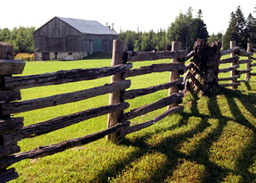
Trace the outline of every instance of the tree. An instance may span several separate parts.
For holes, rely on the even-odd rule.
[[[252,16],[251,12],[248,16],[247,21],[247,26],[246,30],[247,30],[248,41],[252,43],[256,43],[256,19]]]
[[[150,51],[154,50],[156,45],[155,44],[155,40],[156,42],[155,38],[153,41],[154,33],[151,29],[151,31],[147,33],[143,33],[141,37],[141,50],[144,51]]]
[[[190,8],[186,14],[184,14],[180,13],[179,15],[171,25],[168,30],[168,34],[167,36],[169,41],[179,41],[183,43],[184,45],[183,47],[187,50],[191,50],[197,38],[205,39],[206,40],[208,36],[208,33],[206,25],[202,19],[198,18],[194,18],[193,19],[191,10]]]
[[[119,33],[119,37],[120,39],[127,42],[128,46],[128,50],[133,51],[149,51],[156,50],[161,51],[165,50],[165,49],[167,42],[166,36],[167,34],[165,30],[160,30],[159,32],[155,32],[152,30],[151,30],[148,32],[139,32],[131,31],[127,30],[129,31]]]
[[[222,42],[223,34],[221,33],[217,33],[219,34],[214,35],[216,34],[212,34],[212,35],[208,37],[208,42],[210,45],[214,43],[216,41]]]
[[[191,42],[189,33],[190,25],[191,21],[192,23],[192,16],[182,14],[181,12],[178,17],[176,17],[175,21],[172,23],[168,30],[167,36],[169,41],[179,41],[185,44],[186,45],[184,45],[186,49],[191,46]]]
[[[1,29],[0,32],[0,41],[13,43],[14,51],[18,53],[19,52],[26,52],[31,53],[34,51],[33,38],[33,32],[35,31],[35,27],[26,28],[24,27],[15,28],[11,30],[10,30],[7,28]]]
[[[232,40],[238,40],[238,36],[236,32],[236,27],[235,29],[236,21],[235,16],[233,12],[232,11],[230,16],[231,18],[229,23],[229,27],[228,27],[226,32],[224,36],[223,48],[226,49],[230,48],[229,47],[229,42]]]
[[[191,7],[189,7],[186,14],[188,14],[186,15],[192,17],[193,12],[193,8]]]
[[[0,34],[0,41],[5,42],[9,42],[11,39],[11,33],[9,29],[7,28],[3,28],[5,29],[1,29]]]
[[[202,19],[203,18],[202,11],[200,8],[199,11],[197,13],[197,18]]]
[[[196,18],[192,19],[192,21],[191,30],[192,28],[191,33],[193,40],[194,40],[198,38],[202,39],[207,40],[208,36],[209,36],[208,33],[206,25],[203,21],[203,20],[199,18]]]
[[[156,33],[156,36],[158,41],[156,46],[155,49],[161,51],[165,50],[167,43],[167,34],[165,30],[160,29],[160,31]]]
[[[120,39],[126,42],[128,46],[128,50],[129,50],[133,51],[134,49],[135,40],[137,39],[137,35],[135,31],[128,31],[124,32],[120,32],[119,37]]]
[[[236,29],[238,36],[240,39],[240,41],[238,41],[238,46],[242,46],[240,47],[245,48],[247,47],[247,40],[248,36],[247,32],[248,33],[246,28],[247,24],[247,23],[240,7],[239,5],[235,13],[235,17],[237,22],[236,25]]]
[[[243,48],[246,48],[247,40],[248,36],[246,28],[247,24],[241,9],[239,5],[235,13],[233,11],[231,14],[231,18],[228,29],[227,30],[224,37],[224,49],[227,49],[229,44],[229,41],[235,41],[237,42],[237,46],[239,46]]]

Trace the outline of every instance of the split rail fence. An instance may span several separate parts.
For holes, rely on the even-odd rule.
[[[184,107],[177,104],[182,102],[183,95],[177,87],[180,86],[183,80],[180,76],[185,68],[184,62],[179,63],[178,59],[186,57],[186,52],[179,50],[180,43],[173,42],[173,51],[161,52],[147,52],[129,53],[126,49],[126,43],[118,40],[114,41],[113,51],[112,66],[108,67],[87,69],[78,69],[66,71],[60,71],[52,73],[41,74],[25,76],[13,76],[13,75],[22,73],[26,63],[22,61],[6,60],[0,60],[1,87],[0,90],[0,155],[0,182],[6,182],[19,177],[14,168],[7,168],[11,165],[25,159],[32,159],[46,156],[54,154],[76,146],[81,146],[102,138],[108,135],[108,139],[114,142],[118,142],[119,137],[139,130],[154,124],[172,113],[182,110]],[[108,114],[108,125],[107,129],[96,133],[73,139],[47,146],[42,146],[26,152],[21,152],[17,142],[23,139],[31,138],[51,132],[99,116]],[[59,117],[27,126],[23,126],[23,118],[18,118],[12,117],[13,114],[74,102],[106,94],[110,93],[109,105],[91,109]],[[42,86],[55,85],[86,80],[91,80],[111,76],[112,76],[110,84],[79,91],[29,100],[21,101],[20,89]],[[157,72],[166,72],[171,72],[170,78],[170,82],[148,88],[144,88],[125,91],[130,87],[131,81],[127,79],[132,77]],[[124,110],[129,108],[129,104],[126,100],[149,94],[164,89],[170,89],[168,96],[153,103],[133,109],[124,114]],[[147,122],[131,126],[129,120],[161,108],[169,106],[166,112]],[[154,64],[140,68],[132,69],[132,63],[138,61],[159,60],[157,59],[171,58],[173,63],[161,64]]]
[[[22,73],[26,63],[22,61],[4,60],[0,60],[0,73],[1,77],[0,102],[0,182],[7,182],[18,177],[18,174],[14,168],[7,168],[11,165],[25,159],[31,159],[51,155],[77,146],[81,146],[97,140],[107,136],[110,141],[117,143],[119,138],[133,132],[143,129],[152,125],[173,113],[183,110],[181,103],[184,96],[182,92],[183,88],[183,79],[181,76],[191,67],[184,64],[193,56],[193,53],[188,54],[181,49],[181,43],[177,42],[172,42],[172,51],[156,52],[128,52],[125,42],[115,40],[113,44],[113,49],[112,66],[108,67],[87,69],[77,69],[66,71],[60,71],[52,73],[24,76],[13,76],[13,75]],[[73,139],[47,146],[42,146],[26,152],[21,152],[17,142],[23,139],[36,137],[92,118],[108,114],[108,124],[107,129],[96,133]],[[23,118],[15,118],[11,116],[13,114],[74,102],[110,93],[109,105],[91,109],[59,117],[27,126],[23,126]],[[21,101],[20,89],[42,86],[55,85],[86,80],[91,80],[111,76],[111,83],[101,86],[79,91],[30,100]],[[241,74],[246,74],[246,80],[256,73],[251,73],[252,67],[256,67],[256,64],[252,64],[253,59],[250,46],[249,45],[248,52],[242,50],[237,47],[233,47],[229,50],[221,52],[222,55],[231,54],[231,58],[221,60],[219,64],[228,63],[232,63],[231,67],[224,69],[219,69],[219,73],[224,72],[232,71],[231,78],[219,78],[219,81],[226,81],[231,80],[232,83],[222,85],[235,87],[242,81],[236,79],[240,78]],[[126,90],[130,88],[131,82],[129,78],[156,72],[170,72],[170,82],[145,88]],[[168,89],[168,96],[152,103],[124,112],[125,109],[129,109],[128,99],[132,99],[159,91]],[[166,111],[153,119],[140,124],[131,125],[129,121],[134,118],[159,109],[167,107]],[[133,69],[132,62],[152,61],[156,64]],[[157,64],[158,59],[171,59],[171,63]],[[247,64],[247,70],[238,70],[239,64]],[[238,55],[247,56],[247,60],[239,60]]]
[[[229,86],[233,88],[234,89],[243,82],[247,82],[250,80],[251,76],[256,76],[256,72],[252,72],[256,65],[253,61],[256,60],[253,56],[254,49],[252,48],[252,44],[250,43],[247,44],[247,50],[240,49],[239,47],[236,47],[236,42],[234,41],[230,41],[230,49],[225,51],[221,51],[221,57],[225,55],[230,54],[230,58],[222,59],[219,63],[220,65],[230,63],[230,67],[226,68],[223,68],[219,69],[219,73],[231,72],[230,73],[230,77],[220,78],[219,76],[218,81],[230,81],[230,83],[220,84],[219,85],[223,87],[227,87]],[[239,69],[241,64],[246,64],[245,69],[243,70]],[[242,57],[243,59],[240,58]]]

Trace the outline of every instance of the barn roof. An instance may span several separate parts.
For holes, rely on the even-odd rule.
[[[118,35],[118,33],[112,30],[107,27],[96,21],[87,20],[77,19],[70,18],[56,17],[68,24],[82,33],[90,34],[103,35]]]

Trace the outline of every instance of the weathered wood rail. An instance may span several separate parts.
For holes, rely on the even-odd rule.
[[[9,166],[22,160],[48,156],[77,146],[81,146],[105,137],[106,135],[110,141],[117,143],[119,139],[127,134],[143,129],[154,124],[169,115],[183,109],[183,106],[179,106],[184,95],[180,92],[183,80],[180,76],[186,69],[184,61],[192,55],[187,55],[185,51],[176,48],[171,51],[161,52],[128,52],[126,49],[126,43],[115,39],[113,46],[112,66],[108,67],[87,69],[77,69],[25,76],[12,76],[15,74],[22,74],[25,65],[25,61],[7,60],[0,60],[0,76],[1,74],[0,94],[0,182],[7,182],[18,177],[18,173],[12,168],[8,169]],[[108,114],[108,122],[107,129],[96,133],[46,146],[39,147],[26,152],[21,152],[17,142],[27,138],[31,138],[49,133],[74,124],[84,122],[89,119]],[[16,113],[20,113],[53,106],[75,102],[106,94],[110,94],[109,105],[98,107],[70,114],[25,126],[21,117],[17,118],[10,117]],[[52,85],[57,85],[66,83],[97,79],[111,76],[111,83],[96,87],[78,91],[29,100],[21,100],[20,89]],[[131,80],[126,79],[156,72],[168,72],[175,73],[171,78],[169,82],[158,85],[145,88],[133,89],[127,91],[131,84]],[[129,104],[126,100],[135,98],[157,92],[157,91],[170,89],[175,88],[166,97],[152,103],[133,109],[128,112],[124,113],[124,109],[129,109]],[[150,112],[166,107],[171,106],[166,112],[157,116],[150,121],[131,126],[130,120]],[[132,69],[132,63],[139,61],[147,61],[149,60],[154,61],[153,65]],[[172,63],[162,64],[155,60],[167,58],[172,59]],[[172,44],[181,44],[176,42]]]
[[[20,88],[18,89],[29,88],[39,86],[55,85],[86,80],[91,80],[100,78],[113,75],[117,73],[119,73],[124,72],[128,70],[133,66],[130,64],[125,64],[127,65],[121,64],[123,65],[116,65],[112,67],[97,68],[87,69],[76,69],[68,71],[59,71],[51,73],[40,74],[36,75],[24,76],[18,76],[14,77],[8,76],[4,76],[3,81],[5,83],[5,87],[8,88]]]
[[[220,60],[219,64],[221,65],[222,64],[231,63],[231,66],[227,68],[223,68],[219,69],[219,73],[232,71],[231,72],[231,76],[230,77],[222,78],[218,78],[219,81],[230,81],[230,83],[221,83],[220,86],[227,87],[231,86],[234,89],[236,89],[238,85],[242,82],[247,82],[249,81],[251,76],[255,75],[255,74],[251,72],[256,65],[253,61],[253,51],[252,46],[249,42],[247,45],[247,49],[246,51],[235,46],[237,42],[231,41],[230,44],[230,49],[222,52],[221,53],[222,56],[228,54],[230,54],[230,58]],[[241,64],[246,64],[246,69],[242,70],[237,70],[239,69]],[[243,79],[237,80],[242,77],[243,73],[245,76],[244,81]],[[246,59],[240,59],[241,56],[246,57],[248,58]]]

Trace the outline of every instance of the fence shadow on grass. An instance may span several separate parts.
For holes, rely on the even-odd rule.
[[[230,172],[231,173],[242,176],[244,182],[252,182],[256,180],[256,175],[249,172],[249,168],[254,162],[254,157],[256,153],[256,130],[255,125],[246,119],[236,103],[235,99],[238,99],[248,112],[250,112],[252,116],[256,117],[256,107],[252,104],[256,103],[256,96],[252,94],[246,95],[239,91],[224,89],[220,90],[221,94],[224,94],[233,117],[222,116],[221,108],[218,104],[216,95],[208,99],[207,105],[210,115],[200,113],[200,110],[197,106],[197,100],[193,100],[191,104],[191,113],[181,112],[182,117],[177,124],[157,130],[148,132],[141,136],[137,137],[125,138],[121,143],[121,145],[130,146],[134,146],[137,150],[109,167],[98,174],[98,176],[102,182],[107,182],[109,176],[113,179],[121,175],[123,171],[127,170],[127,167],[132,167],[132,163],[139,160],[145,155],[155,152],[159,152],[167,157],[167,162],[156,170],[143,182],[163,182],[167,177],[172,175],[174,171],[180,163],[181,159],[197,163],[204,166],[207,173],[204,176],[202,182],[217,182],[224,181]],[[213,144],[219,140],[228,121],[236,122],[250,129],[254,132],[254,136],[242,151],[239,157],[236,161],[236,166],[235,170],[223,167],[210,160],[210,150]],[[217,125],[214,128],[198,141],[196,147],[188,154],[186,154],[177,150],[177,146],[185,142],[196,135],[200,135],[200,133],[204,133],[208,127],[211,128],[211,124],[207,120],[212,119],[218,121]],[[169,131],[176,130],[185,126],[191,116],[200,118],[200,122],[192,128],[176,135],[168,134]],[[152,146],[147,143],[147,140],[152,139],[152,136],[156,136],[163,133],[167,134],[160,141]]]
[[[181,113],[182,117],[183,117],[178,123],[174,125],[170,125],[169,127],[160,129],[145,133],[143,136],[133,138],[133,139],[126,138],[122,140],[121,145],[132,146],[136,147],[139,150],[137,150],[129,156],[122,159],[117,163],[113,165],[108,169],[104,170],[97,175],[100,177],[102,182],[107,182],[109,176],[110,177],[114,178],[117,176],[127,167],[131,166],[131,163],[139,159],[148,153],[156,152],[160,152],[166,155],[169,163],[155,172],[153,176],[150,178],[150,182],[157,182],[161,181],[164,176],[172,169],[176,167],[178,163],[178,158],[183,157],[183,154],[175,150],[175,145],[182,142],[187,138],[192,136],[207,127],[208,124],[204,123],[198,124],[193,130],[185,132],[185,133],[178,136],[172,137],[168,137],[158,144],[154,146],[149,145],[145,142],[149,139],[154,135],[164,133],[179,128],[181,128],[191,115],[187,113]],[[197,109],[193,109],[193,111],[197,111]],[[161,180],[159,180],[160,178],[161,176]]]
[[[242,151],[241,154],[237,160],[236,165],[237,169],[237,173],[239,173],[243,178],[245,183],[246,182],[255,182],[256,180],[256,174],[251,173],[250,174],[249,169],[253,164],[256,158],[252,158],[256,155],[256,121],[253,125],[252,122],[254,121],[249,121],[245,118],[244,114],[240,111],[239,107],[235,101],[235,99],[238,99],[242,104],[251,114],[255,119],[256,115],[256,107],[252,104],[256,104],[256,96],[251,94],[247,95],[243,95],[241,91],[234,91],[230,92],[230,91],[226,89],[222,91],[225,95],[227,99],[229,107],[236,122],[238,122],[242,125],[248,128],[254,132],[252,139],[250,141]],[[227,97],[231,95],[233,97]]]
[[[235,173],[231,169],[223,168],[209,161],[209,157],[206,157],[210,154],[205,153],[206,155],[201,156],[200,161],[197,161],[197,158],[192,158],[192,160],[205,165],[208,175],[203,182],[218,182],[223,181],[226,176],[230,173],[234,173],[237,175],[239,175],[243,177],[244,182],[252,182],[256,180],[256,175],[249,172],[248,170],[254,162],[253,158],[256,153],[256,138],[255,134],[256,130],[255,126],[245,118],[235,101],[235,98],[239,99],[239,100],[246,109],[250,108],[249,112],[255,117],[256,112],[256,108],[250,103],[249,103],[252,96],[245,95],[238,91],[230,90],[223,88],[220,92],[225,95],[230,110],[234,118],[230,118],[222,115],[219,107],[218,106],[216,97],[211,98],[209,99],[208,108],[209,109],[211,118],[219,119],[219,123],[217,128],[210,134],[205,139],[201,139],[202,146],[196,150],[193,154],[198,156],[201,152],[206,152],[210,148],[212,144],[218,140],[222,133],[224,128],[227,124],[228,121],[236,122],[248,128],[254,132],[253,138],[250,142],[242,151],[240,157],[236,161],[236,166]],[[254,100],[256,99],[254,96]]]
[[[178,123],[174,125],[170,125],[169,127],[160,129],[153,132],[149,132],[142,136],[131,140],[127,138],[122,141],[120,145],[132,146],[136,147],[138,150],[130,155],[129,157],[125,157],[118,163],[110,167],[110,170],[107,169],[99,173],[97,176],[103,178],[101,182],[106,182],[108,177],[114,178],[120,174],[125,168],[131,166],[131,163],[139,159],[145,155],[149,153],[155,152],[159,152],[167,156],[168,161],[166,165],[158,169],[150,178],[150,182],[162,182],[177,166],[179,162],[178,159],[187,157],[186,155],[176,150],[175,147],[179,144],[183,143],[187,138],[190,138],[199,133],[209,126],[209,125],[206,121],[202,119],[199,124],[192,129],[180,134],[173,137],[170,135],[166,137],[159,143],[152,146],[146,143],[147,140],[151,138],[155,135],[163,133],[167,133],[172,130],[176,129],[181,128],[185,125],[184,121],[186,121],[192,116],[191,113],[187,113],[181,112],[182,119]],[[195,101],[192,104],[192,112],[200,115]],[[115,169],[118,171],[113,171]],[[144,180],[148,182],[149,180]]]
[[[247,90],[252,90],[251,87],[250,83],[248,82],[244,82],[245,86],[246,86]]]
[[[137,160],[147,153],[149,153],[153,151],[152,147],[147,144],[146,141],[148,139],[153,135],[163,133],[169,130],[172,130],[181,126],[182,126],[182,121],[179,121],[179,123],[174,125],[169,126],[168,128],[164,128],[160,130],[157,130],[153,132],[150,132],[146,133],[142,136],[137,138],[135,136],[135,138],[131,140],[127,138],[126,138],[122,140],[120,145],[131,146],[133,146],[139,149],[129,155],[120,160],[116,163],[112,165],[109,169],[106,169],[99,173],[97,177],[99,177],[100,178],[102,182],[107,182],[109,176],[113,178],[120,174],[127,166],[131,165],[131,163]]]

